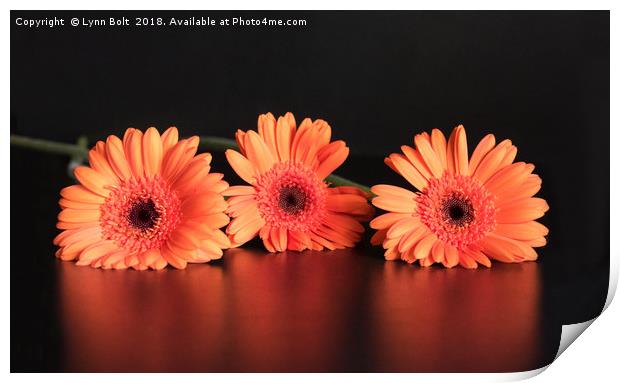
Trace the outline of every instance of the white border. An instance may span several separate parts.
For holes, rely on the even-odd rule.
[[[34,9],[49,10],[61,9],[108,10],[116,9],[120,10],[227,9],[269,9],[354,9],[410,9],[431,10],[496,9],[502,10],[593,9],[611,9],[611,105],[617,105],[618,75],[618,33],[615,1],[561,1],[533,0],[511,1],[438,1],[418,2],[385,0],[372,2],[364,0],[348,3],[339,0],[289,1],[252,1],[206,2],[178,0],[173,2],[158,0],[139,2],[120,0],[82,2],[78,1],[39,1],[24,2],[8,1],[9,6],[2,21],[4,25],[1,34],[2,51],[9,52],[9,9],[30,10]],[[617,376],[617,344],[619,337],[620,310],[616,304],[605,311],[601,319],[577,341],[578,345],[571,348],[549,368],[547,372],[535,378],[539,381],[553,381],[584,378]],[[413,377],[407,374],[210,374],[209,379],[232,381],[246,379],[255,382],[288,382],[292,379],[314,383],[315,379],[362,382],[381,379],[408,382],[413,378],[421,378],[425,381],[500,381],[524,379],[538,374],[546,368],[535,371],[510,374],[417,374]],[[0,168],[2,179],[9,179],[9,166],[10,86],[10,69],[6,54],[0,64],[3,70],[1,107],[5,130],[0,136]],[[0,294],[4,315],[0,316],[2,324],[2,370],[7,374],[10,369],[10,326],[9,304],[10,274],[6,262],[2,268],[2,288]],[[0,241],[3,247],[3,256],[8,260],[10,252],[10,201],[9,188],[0,188],[1,211]],[[617,234],[611,238],[611,266],[610,287],[606,307],[611,303],[618,282],[619,242],[620,225],[612,219],[610,232]],[[86,377],[81,374],[11,374],[10,378],[16,381],[29,380],[36,377],[51,381],[81,381]],[[155,381],[162,381],[172,377],[167,374],[122,374],[121,378]],[[610,142],[618,142],[618,121],[617,110],[611,109],[611,133]],[[174,374],[174,380],[204,380],[205,376],[197,374]],[[106,382],[118,376],[106,374],[88,374],[88,380]],[[620,169],[620,153],[610,147],[611,157],[611,169]],[[611,196],[619,196],[620,192],[618,177],[611,173]],[[619,204],[611,198],[611,218],[620,215]]]
[[[160,0],[143,1],[115,0],[104,1],[100,0],[85,2],[74,0],[58,0],[53,2],[42,0],[16,1],[9,0],[9,9],[22,10],[68,10],[72,9],[83,10],[342,10],[346,9],[357,10],[504,10],[547,10],[551,9],[570,10],[606,10],[613,9],[614,2],[606,0],[579,1],[575,0],[556,1],[550,0],[505,0],[500,2],[491,0],[471,0],[466,2],[457,0],[414,1],[396,0],[371,1],[367,0],[350,1],[342,0],[301,0],[297,1],[273,0],[256,1],[248,0],[231,0],[226,2],[216,1],[178,0],[173,2]]]

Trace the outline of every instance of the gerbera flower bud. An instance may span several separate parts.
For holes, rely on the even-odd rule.
[[[63,260],[76,260],[78,265],[119,269],[131,267],[138,270],[161,269],[169,264],[180,269],[185,268],[188,262],[205,262],[222,257],[222,250],[231,246],[228,238],[220,229],[230,221],[225,213],[226,203],[221,193],[228,188],[222,174],[210,173],[211,154],[206,153],[195,155],[199,141],[198,136],[178,141],[178,130],[172,126],[161,136],[155,128],[149,128],[144,134],[139,130],[131,128],[126,131],[123,140],[111,134],[105,142],[99,141],[89,153],[89,166],[81,166],[75,169],[75,175],[80,184],[63,188],[59,203],[62,209],[57,227],[63,230],[53,242],[60,247],[55,256]]]
[[[272,252],[290,250],[301,251],[307,249],[319,250],[351,247],[361,239],[364,229],[360,222],[369,221],[375,211],[367,201],[368,194],[354,187],[329,187],[324,179],[347,159],[349,150],[343,141],[330,142],[332,129],[325,121],[304,119],[298,129],[293,114],[289,113],[277,120],[269,113],[258,117],[258,131],[237,132],[236,137],[241,153],[228,149],[226,156],[232,168],[250,186],[232,186],[223,194],[229,196],[227,213],[233,218],[227,230],[232,246],[238,246],[259,235],[267,249]]]
[[[490,259],[506,262],[518,262],[537,259],[537,254],[533,247],[545,246],[548,229],[536,221],[549,209],[545,200],[533,197],[541,188],[541,178],[533,173],[534,166],[523,162],[513,163],[518,149],[508,139],[495,146],[495,137],[490,134],[483,138],[469,159],[465,130],[462,125],[454,129],[447,143],[442,132],[434,128],[431,135],[424,133],[414,136],[415,149],[406,145],[401,147],[403,154],[395,153],[385,159],[386,164],[412,184],[419,192],[389,185],[375,185],[370,189],[378,196],[371,201],[375,206],[389,212],[376,218],[370,223],[371,227],[378,230],[370,241],[375,245],[382,244],[385,249],[385,258],[389,260],[401,259],[411,263],[418,261],[423,267],[439,262],[448,268],[458,264],[467,268],[476,268],[478,263],[491,267]]]

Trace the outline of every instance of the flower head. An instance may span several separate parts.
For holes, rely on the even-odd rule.
[[[534,165],[521,162],[513,163],[518,149],[508,139],[495,146],[495,137],[490,134],[483,138],[469,159],[464,126],[457,126],[447,142],[442,132],[434,128],[431,135],[424,133],[414,136],[415,149],[406,145],[401,147],[402,153],[394,153],[385,159],[386,164],[412,184],[419,192],[414,192],[393,185],[374,185],[371,190],[378,196],[371,203],[387,212],[370,222],[371,227],[378,230],[371,240],[374,245],[382,244],[385,249],[385,258],[391,260],[401,259],[411,263],[418,261],[423,267],[439,262],[448,268],[458,264],[467,268],[476,268],[479,263],[489,267],[491,263],[489,258],[504,262],[518,262],[537,259],[537,252],[532,248],[546,245],[547,228],[534,220],[543,216],[548,209],[545,199],[532,197],[541,189],[541,178],[533,173]]]
[[[119,269],[131,267],[138,270],[161,269],[169,264],[177,268],[185,268],[188,262],[205,262],[222,257],[222,250],[231,246],[227,237],[220,229],[230,221],[224,212],[227,206],[222,193],[228,186],[222,174],[210,173],[211,154],[205,153],[195,156],[199,140],[195,137],[179,141],[177,128],[171,127],[161,136],[155,128],[149,128],[144,134],[139,130],[131,128],[127,130],[122,141],[112,134],[105,142],[99,141],[89,153],[89,165],[76,168],[75,175],[80,184],[63,188],[59,203],[62,209],[58,217],[58,228],[63,230],[53,242],[61,248],[55,254],[63,260],[76,260],[78,265]]]
[[[332,129],[325,121],[304,119],[298,129],[293,114],[289,113],[277,119],[269,112],[258,117],[258,131],[237,132],[236,137],[241,153],[228,149],[226,156],[232,168],[250,186],[233,186],[223,193],[228,196],[228,213],[233,218],[226,231],[233,246],[238,246],[259,235],[267,249],[272,252],[290,250],[301,251],[307,249],[319,250],[351,247],[360,240],[364,229],[360,222],[367,221],[372,217],[373,209],[367,202],[367,193],[353,187],[330,187],[324,180],[328,175],[342,164],[350,152],[343,141],[330,142]]]

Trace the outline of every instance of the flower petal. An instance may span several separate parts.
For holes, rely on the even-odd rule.
[[[346,147],[342,147],[335,152],[331,154],[322,161],[320,163],[316,170],[316,174],[319,179],[322,180],[324,179],[344,163],[349,154],[349,148],[345,146]]]
[[[101,153],[96,149],[91,149],[89,152],[89,163],[92,168],[106,177],[115,183],[118,183],[118,178],[106,158],[105,153]]]
[[[534,220],[543,216],[549,209],[547,202],[543,199],[539,198],[527,198],[523,199],[517,200],[508,203],[502,206],[497,213],[496,220],[499,223],[522,223]]]
[[[430,233],[426,227],[420,224],[416,229],[411,231],[405,235],[401,237],[401,238],[398,244],[398,249],[401,253],[405,253],[413,249],[416,244],[423,238],[430,234]]]
[[[265,143],[274,157],[275,158],[279,158],[277,149],[276,140],[276,122],[275,117],[270,113],[259,115],[257,124],[258,128],[258,133]]]
[[[422,176],[418,170],[414,168],[414,167],[408,159],[402,155],[397,153],[394,153],[389,156],[391,163],[399,174],[401,175],[410,183],[417,189],[421,191],[428,185],[427,179]]]
[[[468,166],[468,154],[466,134],[463,126],[459,124],[453,131],[450,138],[451,146],[449,144],[447,156],[448,162],[452,159],[453,163],[454,174],[459,175],[469,175]]]
[[[506,153],[507,148],[503,147],[497,146],[487,154],[478,166],[473,176],[483,183],[487,181],[498,170],[501,163]]]
[[[443,174],[444,169],[442,165],[441,161],[433,149],[429,140],[426,136],[422,134],[417,134],[414,139],[417,149],[435,178],[440,178]]]
[[[434,261],[439,263],[443,263],[445,254],[444,246],[442,241],[435,241],[431,250],[431,254]]]
[[[490,192],[496,195],[500,194],[504,190],[511,190],[523,184],[534,169],[534,166],[529,166],[523,162],[519,162],[505,167],[497,172],[486,181],[484,185]]]
[[[84,265],[89,265],[101,257],[116,251],[119,249],[112,241],[99,241],[89,246],[82,251],[75,265],[83,266]]]
[[[470,159],[469,166],[469,173],[474,174],[477,168],[481,161],[495,146],[495,138],[493,134],[487,134],[478,144],[475,149]]]
[[[142,149],[143,156],[144,174],[148,177],[152,177],[160,173],[161,169],[163,154],[163,147],[160,135],[156,128],[150,127],[145,133],[143,137],[143,151]]]
[[[372,199],[372,203],[374,206],[387,211],[399,213],[408,213],[413,214],[416,210],[417,205],[414,201],[408,198],[390,196],[382,195]]]
[[[420,222],[418,218],[409,217],[409,218],[402,219],[394,223],[389,229],[387,233],[387,238],[396,238],[401,237],[405,234],[413,231],[417,229]]]
[[[90,190],[81,185],[73,185],[63,188],[60,192],[61,196],[69,200],[81,203],[98,204],[102,204],[105,200],[105,196],[100,195],[94,193]]]
[[[450,268],[454,267],[455,266],[459,263],[459,250],[455,247],[451,245],[447,244],[444,244],[444,259],[443,263],[445,267]]]
[[[256,181],[256,175],[257,171],[251,161],[238,152],[230,149],[225,151],[225,155],[230,165],[237,174],[245,181],[250,184],[254,184]]]
[[[438,129],[433,129],[431,135],[431,143],[432,147],[436,154],[439,159],[442,166],[442,175],[447,169],[447,155],[446,151],[447,149],[447,144],[446,139],[443,133]]]
[[[222,194],[224,196],[245,196],[254,195],[256,194],[256,190],[254,187],[250,186],[240,185],[242,186],[232,186],[223,191]]]
[[[415,200],[417,196],[416,194],[406,189],[396,186],[391,185],[379,184],[380,185],[375,185],[371,187],[371,192],[379,196],[389,196],[408,199]]]
[[[100,196],[105,197],[109,195],[110,191],[108,187],[113,184],[112,181],[100,173],[88,167],[83,166],[79,166],[73,171],[77,179],[85,188],[94,193]],[[82,196],[86,196],[83,192]]]
[[[401,150],[417,171],[421,174],[424,179],[428,180],[435,177],[426,163],[420,152],[411,147],[406,145],[402,145]]]
[[[366,199],[358,195],[348,194],[328,194],[326,201],[326,208],[331,211],[352,214],[362,214],[367,211],[368,207],[368,203]]]
[[[124,153],[124,149],[123,144],[119,138],[113,135],[109,135],[106,141],[106,153],[108,161],[114,171],[121,180],[129,180],[132,175],[131,169],[127,160]]]
[[[255,131],[249,130],[245,137],[245,148],[248,160],[255,166],[259,174],[263,174],[272,168],[275,162],[273,155],[261,137]]]
[[[529,221],[531,222],[519,223],[501,223],[497,225],[495,232],[500,235],[517,240],[527,241],[536,239],[547,235],[549,231],[545,226],[535,221]]]
[[[281,162],[285,162],[289,160],[291,156],[290,156],[292,141],[296,131],[296,126],[295,121],[293,115],[289,112],[283,117],[279,117],[277,121],[276,128],[276,144],[279,157]]]
[[[413,254],[416,259],[421,259],[429,257],[431,255],[431,251],[434,244],[437,240],[437,237],[433,234],[429,234],[422,238],[417,244],[414,249],[414,253]]]
[[[164,155],[173,147],[178,143],[178,139],[179,135],[176,127],[169,127],[161,136],[163,155]]]
[[[178,269],[185,269],[187,265],[187,261],[181,256],[183,252],[182,250],[173,246],[169,242],[160,249],[162,257],[172,266]]]
[[[59,213],[58,218],[59,221],[70,222],[91,222],[98,221],[100,217],[101,211],[98,209],[89,210],[83,209],[64,209]]]
[[[142,146],[143,134],[139,130],[135,129],[130,133],[128,134],[125,143],[125,154],[134,175],[138,178],[144,176],[144,171],[142,155],[143,150]]]
[[[405,219],[411,217],[411,213],[396,213],[390,212],[378,216],[370,222],[370,227],[377,230],[384,229],[388,228],[401,219]]]
[[[485,255],[480,251],[474,251],[468,250],[464,252],[474,260],[478,263],[479,263],[487,267],[491,267],[491,262],[487,256]]]

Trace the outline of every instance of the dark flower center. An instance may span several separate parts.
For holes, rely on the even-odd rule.
[[[471,223],[474,219],[474,209],[470,201],[460,196],[451,196],[444,201],[441,211],[444,220],[454,225],[463,226]]]
[[[304,210],[306,202],[306,195],[303,190],[295,186],[291,186],[289,187],[283,187],[280,191],[278,202],[279,207],[287,213],[292,214],[296,214]]]
[[[146,200],[140,200],[134,203],[131,207],[127,216],[128,222],[134,227],[139,229],[146,230],[154,227],[160,215],[156,208],[155,203],[150,199]]]

